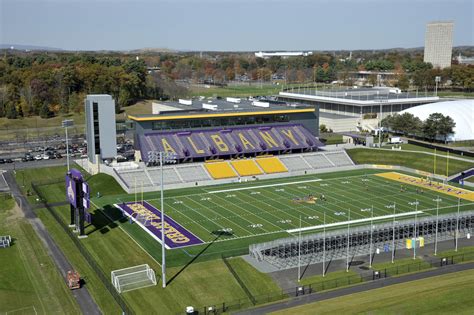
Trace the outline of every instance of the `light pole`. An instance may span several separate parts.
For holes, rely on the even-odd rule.
[[[437,251],[438,231],[438,220],[439,206],[439,202],[443,200],[439,198],[439,197],[435,199],[433,199],[434,202],[435,200],[437,205],[436,210],[436,222],[435,239],[435,249],[434,253],[435,257],[437,255]]]
[[[348,217],[347,234],[347,244],[346,261],[346,272],[350,271],[349,270],[349,248],[350,244],[349,240],[350,226],[350,209],[348,212]]]
[[[298,282],[300,282],[301,278],[301,225],[302,227],[301,221],[302,223],[301,214],[299,217],[299,223],[300,229],[299,227],[298,248]]]
[[[372,250],[373,242],[373,214],[374,208],[372,204],[371,211],[371,221],[370,239],[370,243],[369,252],[370,250],[369,257],[369,266],[371,269],[372,265],[372,256],[373,248]]]
[[[326,246],[326,213],[324,210],[323,219],[323,255],[323,277],[325,277],[326,270],[325,266],[325,262]]]
[[[413,258],[415,261],[416,257],[416,243],[417,223],[417,214],[418,210],[417,209],[419,203],[417,199],[415,202],[409,202],[409,205],[415,205],[415,209],[414,226],[414,243],[413,247],[414,251]]]
[[[391,205],[387,205],[386,208],[393,208],[393,213],[392,230],[392,253],[391,262],[394,263],[395,247],[395,222],[396,208],[396,204],[394,203]]]
[[[164,229],[165,224],[164,205],[164,185],[163,166],[166,162],[167,164],[172,163],[176,163],[176,155],[170,152],[166,152],[148,151],[148,162],[155,163],[159,161],[160,165],[161,179],[160,183],[161,201],[161,232],[162,254],[162,287],[165,288],[166,286],[166,262],[165,249],[166,251],[165,242],[165,227]]]
[[[438,84],[440,81],[441,83],[441,78],[440,76],[436,76],[435,79],[435,96],[437,96]]]
[[[458,208],[456,222],[456,230],[455,249],[456,253],[458,249],[458,241],[459,225],[459,220],[460,204],[461,200],[462,199],[458,198]]]
[[[62,127],[65,128],[66,144],[66,149],[67,167],[67,168],[68,173],[70,169],[69,156],[68,137],[68,127],[70,127],[74,125],[74,121],[72,120],[63,120],[62,123]]]

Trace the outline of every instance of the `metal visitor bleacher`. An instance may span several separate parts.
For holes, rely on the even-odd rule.
[[[179,160],[210,159],[224,157],[253,156],[257,154],[274,153],[307,152],[316,150],[323,145],[310,131],[300,124],[281,124],[283,125],[242,127],[192,131],[180,131],[156,132],[144,134],[139,136],[139,144],[141,156],[146,163],[149,151],[171,152],[175,154]]]

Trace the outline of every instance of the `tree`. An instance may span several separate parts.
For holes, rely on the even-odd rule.
[[[11,102],[8,102],[6,105],[6,117],[9,119],[13,119],[17,118],[17,112],[15,104]]]
[[[398,77],[397,86],[402,90],[408,90],[409,86],[409,81],[408,77],[404,74],[402,74]]]
[[[51,113],[49,109],[48,103],[44,102],[41,106],[39,113],[40,117],[43,118],[49,118],[51,117]]]
[[[454,131],[453,129],[455,128],[456,124],[453,119],[449,116],[443,116],[438,126],[438,134],[444,138],[445,142],[447,141],[447,137],[448,135],[453,133]]]
[[[432,140],[435,140],[437,136],[441,136],[446,142],[447,136],[452,133],[455,126],[456,125],[453,119],[449,116],[445,116],[440,113],[432,113],[425,121],[423,125],[423,130],[425,137],[426,137]]]

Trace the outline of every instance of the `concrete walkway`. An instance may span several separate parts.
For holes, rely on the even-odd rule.
[[[10,171],[4,173],[5,179],[9,186],[13,197],[20,208],[40,239],[59,270],[65,281],[64,285],[66,285],[66,279],[67,271],[74,269],[60,249],[49,234],[40,219],[36,215],[25,197],[21,193],[20,189],[16,182],[12,172]],[[83,314],[100,314],[102,313],[85,286],[78,289],[71,291],[72,295],[76,298],[78,304]]]

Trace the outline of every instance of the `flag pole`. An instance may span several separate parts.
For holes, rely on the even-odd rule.
[[[326,213],[324,210],[323,219],[323,239],[324,237],[323,246],[323,277],[325,277],[326,270],[325,263],[326,245]]]
[[[349,238],[350,222],[350,210],[349,208],[348,214],[348,218],[347,233],[347,237],[346,241],[347,245],[346,260],[346,272],[350,271],[349,270],[349,246],[350,246],[349,242]]]
[[[300,225],[299,232],[298,251],[298,282],[300,282],[301,278],[301,225],[302,227],[301,220],[301,214],[299,217],[300,220],[299,221]]]

